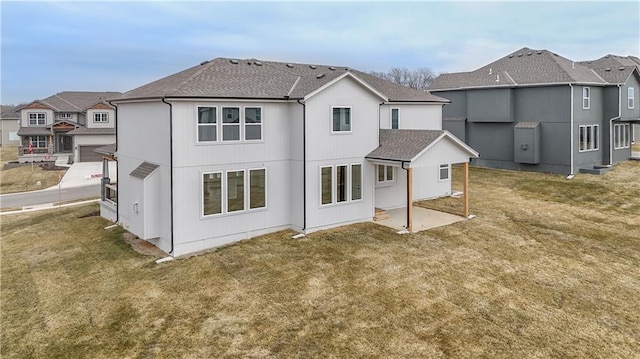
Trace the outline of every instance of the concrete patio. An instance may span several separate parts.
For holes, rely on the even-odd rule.
[[[413,227],[411,232],[418,232],[455,223],[466,219],[465,217],[437,211],[420,207],[413,206]],[[374,221],[377,223],[392,228],[398,231],[406,231],[406,224],[407,208],[397,208],[399,209],[386,210],[387,218]]]

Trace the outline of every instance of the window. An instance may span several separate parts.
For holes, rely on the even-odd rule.
[[[441,164],[439,167],[439,179],[440,181],[444,181],[449,180],[449,175],[450,173],[448,164]]]
[[[102,112],[97,112],[99,113],[94,113],[94,123],[108,123],[108,113]]]
[[[264,208],[266,205],[266,170],[264,169],[249,170],[249,209]]]
[[[208,215],[218,214],[222,213],[222,172],[216,172],[212,173],[203,173],[203,215],[207,216]]]
[[[232,107],[224,108],[223,106],[222,113],[223,116],[222,121],[222,141],[236,141],[240,140],[240,109],[236,107]]]
[[[245,140],[261,140],[262,138],[261,108],[257,108],[247,107],[245,110]]]
[[[351,108],[345,107],[333,107],[333,115],[332,132],[351,132],[351,119],[350,112]]]
[[[377,182],[380,183],[389,183],[394,181],[394,171],[393,166],[379,165],[377,167]]]
[[[579,152],[599,150],[599,125],[581,125],[579,128]]]
[[[17,135],[17,131],[9,131],[8,136],[9,141],[18,141],[20,140],[20,136]]]
[[[72,114],[71,113],[67,113],[63,112],[64,113],[60,113],[59,116],[60,119],[70,119],[72,118]]]
[[[590,109],[590,88],[588,87],[583,87],[583,109]]]
[[[197,142],[211,142],[217,140],[217,107],[198,107],[198,135]]]
[[[29,126],[33,126],[44,125],[46,124],[46,114],[44,113],[28,113]]]
[[[633,87],[629,87],[628,90],[628,109],[634,109],[634,89]]]
[[[358,164],[352,164],[351,167],[351,178],[352,182],[351,186],[351,198],[353,201],[362,199],[362,165]]]
[[[391,109],[391,129],[398,129],[399,127],[399,109],[395,108],[393,109]]]
[[[231,171],[227,172],[227,212],[241,211],[244,210],[244,171],[242,170],[240,171]]]
[[[630,131],[630,126],[627,122],[623,124],[614,124],[614,149],[620,149],[629,148],[631,140]]]
[[[323,205],[332,203],[332,167],[321,167],[321,202]]]
[[[347,192],[347,165],[340,165],[336,167],[336,200],[338,203],[348,201]]]
[[[33,148],[47,148],[47,143],[46,136],[30,136],[30,143],[32,144]]]

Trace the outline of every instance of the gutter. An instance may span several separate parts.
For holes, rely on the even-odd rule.
[[[307,193],[306,189],[307,181],[306,176],[307,178],[306,163],[306,104],[299,99],[298,98],[297,103],[303,106],[303,119],[302,117],[303,124],[303,131],[302,129],[303,134],[302,138],[303,142],[303,187],[303,222],[302,229],[303,233],[306,229],[307,219]]]
[[[571,90],[570,101],[571,105],[570,106],[570,172],[569,177],[573,178],[574,174],[574,105],[574,89],[573,85],[569,82],[569,86]]]
[[[162,97],[161,101],[169,106],[169,133],[170,155],[170,220],[170,250],[168,254],[173,255],[174,249],[174,184],[173,161],[173,117],[172,104],[166,101],[166,97]]]
[[[621,91],[622,85],[619,84],[617,85],[618,89],[618,115],[610,119],[609,120],[609,136],[610,134],[609,141],[609,165],[613,165],[614,138],[613,129],[613,121],[615,120],[619,120],[621,117],[622,89]]]
[[[115,119],[114,123],[116,131],[116,135],[115,148],[114,154],[116,154],[118,150],[118,130],[117,132],[118,124],[118,106],[113,104],[110,100],[106,102],[108,103],[115,108]],[[118,203],[121,203],[119,199],[120,192],[116,190],[116,219],[115,223],[119,223],[119,207]],[[116,183],[119,183],[120,170],[119,169],[119,161],[117,161],[117,156],[116,158]]]

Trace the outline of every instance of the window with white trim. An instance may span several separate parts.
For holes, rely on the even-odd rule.
[[[209,173],[203,173],[202,177],[203,189],[203,215],[205,216],[223,213],[222,212],[222,172],[213,172]]]
[[[362,199],[362,164],[345,165],[325,166],[320,168],[320,179],[321,205],[327,205],[337,203],[342,203],[352,201],[357,201]]]
[[[582,152],[598,150],[599,148],[599,125],[580,125],[579,128],[579,151]]]
[[[262,168],[263,169],[253,169],[249,170],[249,209],[253,209],[262,208],[266,207],[266,169]]]
[[[391,129],[398,129],[399,127],[399,110],[398,108],[394,108],[392,109],[391,110]]]
[[[215,142],[217,139],[217,107],[198,107],[198,127],[197,142]]]
[[[28,113],[28,117],[29,125],[32,126],[38,126],[45,125],[46,123],[46,113],[42,113],[39,112],[35,113]]]
[[[108,123],[109,121],[108,117],[108,113],[104,112],[96,112],[95,114],[94,112],[94,117],[93,122],[96,123]]]
[[[238,171],[228,171],[226,179],[227,179],[227,212],[241,211],[245,209],[244,186],[244,170],[240,170]]]
[[[627,122],[622,124],[614,124],[614,149],[622,149],[629,148],[631,141],[630,126]]]
[[[351,201],[362,200],[362,164],[351,164]]]
[[[344,202],[348,200],[347,193],[348,188],[347,184],[348,180],[348,169],[347,165],[337,165],[336,168],[336,203]]]
[[[321,203],[324,205],[333,203],[333,198],[332,185],[333,181],[332,176],[333,166],[327,166],[325,167],[321,167]]]
[[[266,168],[256,168],[258,169],[239,170],[202,173],[202,215],[207,216],[228,213],[232,213],[263,208],[266,207]]]
[[[439,180],[441,181],[445,181],[450,179],[450,168],[449,164],[441,164],[439,167]]]
[[[588,87],[583,87],[583,109],[590,109],[590,88]]]
[[[245,107],[244,112],[245,112],[244,121],[245,130],[244,133],[245,140],[262,140],[262,126],[261,115],[262,109],[259,107]]]
[[[377,182],[381,184],[386,183],[393,183],[394,181],[394,168],[393,166],[381,165],[377,165]]]
[[[59,118],[62,119],[70,119],[72,118],[72,114],[67,112],[61,112],[63,113],[59,113]]]
[[[634,95],[634,89],[633,87],[629,87],[628,90],[628,109],[634,109],[635,106],[634,101],[635,100]]]
[[[222,141],[240,141],[240,108],[236,107],[222,107]]]
[[[332,107],[332,132],[351,132],[351,107]]]
[[[32,144],[33,148],[46,148],[47,146],[47,141],[46,137],[48,136],[30,136],[30,143]]]

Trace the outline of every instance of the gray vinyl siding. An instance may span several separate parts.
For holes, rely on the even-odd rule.
[[[492,123],[499,122],[514,122],[513,111],[513,89],[483,89],[481,90],[469,90],[467,94],[467,120],[470,122],[488,122]]]
[[[451,103],[445,104],[443,108],[443,118],[452,117],[459,117],[466,118],[467,114],[467,91],[462,90],[460,91],[450,91],[444,92],[432,91],[432,94],[450,99]]]
[[[574,100],[573,104],[574,110],[574,169],[575,173],[581,168],[592,168],[593,166],[602,164],[605,159],[603,147],[609,146],[609,142],[605,142],[606,136],[603,139],[603,133],[608,132],[608,126],[603,116],[604,108],[603,104],[604,98],[604,87],[586,86],[590,88],[590,109],[583,109],[583,86],[576,85],[574,88]],[[579,127],[582,125],[599,125],[598,150],[580,152],[579,147]]]

